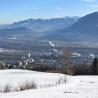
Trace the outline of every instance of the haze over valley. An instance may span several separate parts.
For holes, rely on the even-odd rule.
[[[0,61],[0,98],[98,98],[98,93],[97,95],[98,89],[98,10],[98,0],[1,0],[0,3]]]

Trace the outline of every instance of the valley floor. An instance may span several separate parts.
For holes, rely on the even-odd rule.
[[[38,72],[23,70],[1,70],[0,73],[0,98],[98,98],[98,76],[70,76],[62,74],[54,73],[46,73]],[[37,89],[26,90],[22,91],[17,91],[17,92],[14,90],[18,90],[19,86],[25,82],[27,81],[29,82],[32,81],[36,84],[37,88]],[[5,93],[2,92],[4,88],[8,83],[11,87],[11,92]]]

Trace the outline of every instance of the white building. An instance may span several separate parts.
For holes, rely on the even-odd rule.
[[[19,66],[22,66],[22,62],[19,62]]]
[[[31,56],[31,54],[29,52],[28,55],[29,59]]]

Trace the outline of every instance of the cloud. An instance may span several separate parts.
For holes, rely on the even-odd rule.
[[[63,10],[63,8],[61,7],[56,7],[56,10]]]
[[[34,8],[32,9],[34,10],[38,10],[40,9],[36,7]]]
[[[89,7],[94,8],[98,8],[98,4],[97,0],[80,0],[86,2],[87,2]]]
[[[82,1],[90,3],[95,3],[97,1],[95,0],[80,0]]]
[[[98,8],[98,4],[90,4],[89,6],[94,8]]]

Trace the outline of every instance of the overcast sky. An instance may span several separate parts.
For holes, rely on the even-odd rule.
[[[91,13],[97,11],[98,11],[98,0],[0,0],[0,24],[6,24],[14,22],[21,20],[23,20],[31,18],[53,18],[57,17],[74,16],[83,16],[89,13]]]

